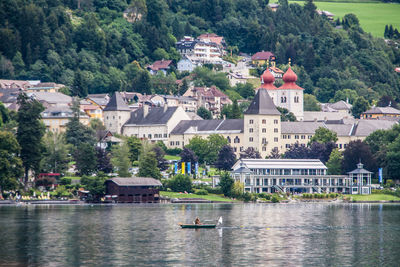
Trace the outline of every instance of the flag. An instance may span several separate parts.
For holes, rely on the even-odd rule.
[[[187,162],[187,173],[190,174],[191,174],[191,162]]]
[[[177,174],[178,172],[178,163],[179,162],[175,161],[174,166],[174,174]]]
[[[196,162],[195,165],[195,174],[198,175],[198,162]]]
[[[182,174],[185,174],[185,162],[182,162]]]
[[[382,168],[379,168],[379,183],[382,183],[383,177]]]

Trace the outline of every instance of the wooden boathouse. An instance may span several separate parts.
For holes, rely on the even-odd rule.
[[[160,200],[159,193],[159,189],[162,185],[160,181],[152,178],[137,177],[127,178],[120,177],[116,177],[108,180],[105,182],[106,186],[106,199],[111,199],[118,203],[158,203]]]

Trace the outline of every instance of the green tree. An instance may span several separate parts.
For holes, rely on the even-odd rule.
[[[238,180],[234,182],[233,187],[231,191],[231,197],[240,198],[243,196],[244,192],[244,184]]]
[[[341,100],[346,101],[348,100],[350,104],[354,103],[354,102],[358,97],[357,91],[350,89],[345,89],[337,91],[336,91],[335,95],[333,99],[333,101],[335,101],[336,102]]]
[[[337,149],[333,149],[331,153],[329,159],[326,164],[326,165],[328,168],[328,174],[335,175],[340,175],[342,172],[342,164],[343,156],[341,152]]]
[[[99,201],[101,197],[105,194],[106,187],[105,184],[106,179],[107,181],[107,176],[100,172],[95,176],[82,176],[81,181],[81,183],[85,189],[89,191],[93,199],[89,199],[96,202]]]
[[[18,96],[18,101],[19,107],[17,119],[18,124],[17,135],[17,140],[21,147],[20,157],[21,157],[25,171],[25,185],[28,181],[29,170],[33,169],[37,173],[38,173],[44,149],[42,138],[45,132],[45,127],[41,119],[41,113],[44,109],[41,103],[28,97],[26,94],[23,93]]]
[[[356,99],[351,110],[352,114],[355,118],[360,118],[360,115],[364,112],[369,109],[369,104],[367,100],[363,97],[361,96]]]
[[[188,145],[186,147],[191,150],[195,153],[199,160],[199,163],[204,163],[209,150],[207,140],[199,136],[195,136],[190,140]]]
[[[391,179],[395,179],[399,180],[400,178],[400,136],[399,136],[388,146],[388,150],[386,158],[387,166],[387,171],[388,175]]]
[[[334,132],[328,129],[323,127],[319,127],[315,132],[314,136],[310,139],[310,143],[317,142],[324,144],[329,143],[327,142],[332,142],[336,143],[338,140],[337,133]]]
[[[177,192],[191,192],[192,190],[192,182],[189,176],[181,174],[178,174],[172,178],[168,183],[168,187],[171,188],[172,191]]]
[[[76,167],[81,175],[90,175],[94,173],[96,171],[97,167],[97,159],[94,148],[93,146],[87,143],[84,143],[79,146],[79,149],[76,149],[74,154],[74,158],[76,162]]]
[[[208,149],[207,154],[206,154],[204,159],[207,163],[211,164],[215,164],[216,160],[217,160],[219,151],[221,150],[223,146],[227,145],[228,143],[227,139],[222,136],[223,135],[216,134],[212,134],[207,137],[207,145]]]
[[[277,107],[278,110],[281,114],[281,121],[295,121],[297,120],[294,114],[287,109],[285,108]]]
[[[129,158],[131,161],[132,162],[139,160],[140,153],[142,149],[142,143],[140,139],[136,137],[132,136],[127,138],[127,143],[129,147]]]
[[[210,120],[212,119],[212,115],[210,111],[204,107],[199,107],[197,111],[197,115],[206,120]]]
[[[321,107],[315,96],[310,94],[304,94],[304,111],[321,111]]]
[[[139,171],[138,176],[143,177],[151,177],[156,179],[160,179],[161,178],[161,174],[159,169],[157,166],[158,164],[155,153],[152,151],[148,151],[146,152],[142,152],[142,155],[140,156],[139,163]]]
[[[120,177],[131,177],[131,175],[129,172],[129,167],[131,166],[130,159],[130,148],[127,142],[126,141],[119,145],[113,146],[112,151],[112,157],[111,161],[113,165],[117,168],[117,172]]]
[[[364,168],[372,172],[376,172],[377,168],[376,161],[367,143],[359,140],[351,141],[348,145],[343,153],[343,161],[342,166],[344,172],[348,172],[354,170],[360,161],[364,164]]]
[[[17,178],[23,174],[22,163],[21,159],[17,156],[20,152],[20,147],[14,135],[10,132],[0,131],[0,194],[5,190],[15,189],[17,182]]]
[[[234,183],[234,180],[228,172],[223,172],[220,177],[220,180],[219,185],[224,195],[229,197],[230,196],[232,195],[232,191]]]
[[[54,133],[49,131],[46,134],[43,139],[45,147],[45,151],[41,162],[41,166],[42,172],[46,172],[65,173],[68,168],[68,163],[70,160],[69,154],[68,156],[69,146],[66,144],[65,137],[63,134]]]

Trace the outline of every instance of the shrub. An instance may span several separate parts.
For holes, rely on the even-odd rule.
[[[243,193],[242,197],[245,202],[249,202],[251,200],[252,196],[249,192],[244,192],[246,193]]]
[[[208,186],[203,189],[207,190],[208,193],[215,194],[223,194],[222,189],[219,187],[215,187],[215,188]]]
[[[200,195],[208,195],[208,191],[204,189],[197,189],[193,192],[195,192],[195,194]]]
[[[182,151],[182,149],[178,148],[169,148],[171,149],[167,149],[166,152],[167,155],[171,155],[175,156],[180,154]]]
[[[275,195],[273,195],[271,199],[271,202],[274,203],[279,203],[280,202],[278,197]]]
[[[179,174],[175,176],[168,182],[168,187],[171,188],[172,191],[177,192],[182,192],[186,191],[187,192],[191,192],[192,190],[192,183],[190,177],[186,175],[180,174]]]
[[[70,185],[72,181],[72,179],[67,177],[64,177],[60,179],[60,185]]]

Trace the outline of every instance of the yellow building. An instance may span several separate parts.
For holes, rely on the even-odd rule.
[[[268,62],[275,61],[275,56],[272,52],[266,51],[256,52],[251,58],[251,61],[253,65],[262,66],[268,63]]]
[[[73,112],[72,111],[69,107],[66,107],[62,106],[64,107],[51,107],[47,108],[43,113],[42,111],[42,120],[46,127],[46,130],[51,131],[55,133],[58,133],[65,132],[66,128],[66,126],[69,121],[73,116]],[[86,115],[81,115],[80,118],[80,122],[85,125],[89,125],[89,117]]]
[[[393,117],[397,118],[400,117],[400,110],[398,110],[390,106],[386,106],[388,107],[374,107],[367,111],[363,113],[362,113],[361,117],[364,119],[377,119],[381,117]]]

